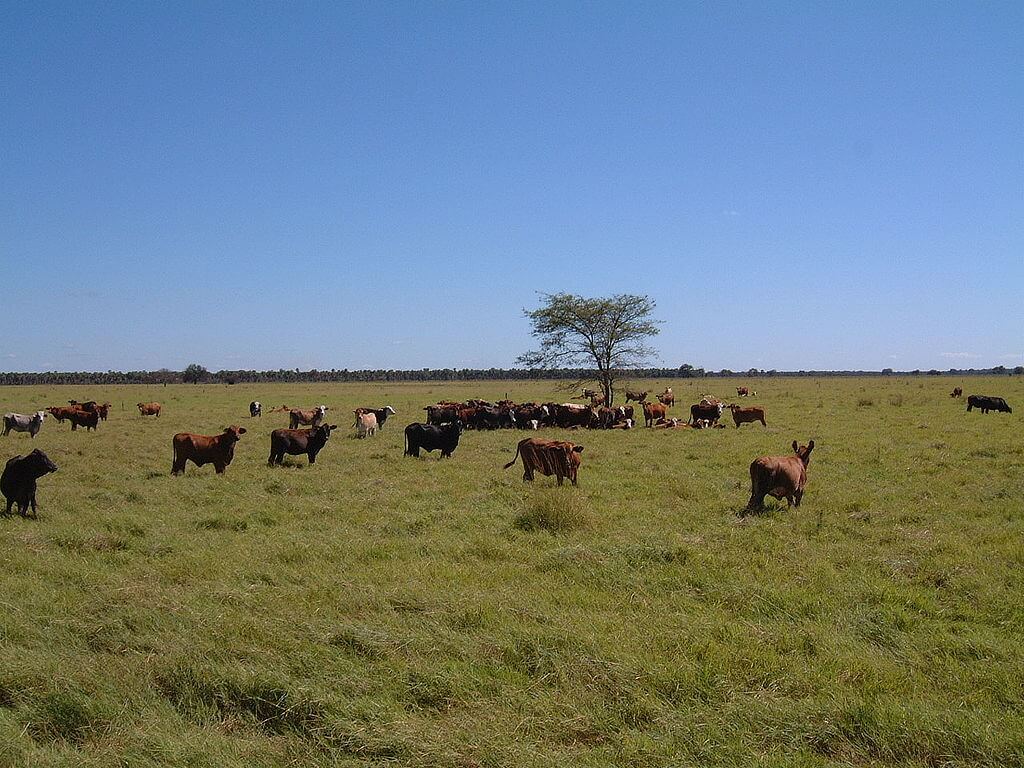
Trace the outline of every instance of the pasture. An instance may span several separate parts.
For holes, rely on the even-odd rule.
[[[702,392],[735,401],[735,385],[748,383],[759,394],[736,402],[764,405],[768,423],[716,430],[542,431],[584,444],[579,488],[556,488],[552,477],[523,484],[521,465],[502,471],[526,431],[465,432],[452,460],[402,457],[403,428],[439,399],[567,400],[551,381],[420,384],[0,388],[0,411],[29,412],[73,398],[112,401],[111,417],[93,434],[48,420],[35,440],[19,433],[0,439],[3,459],[41,447],[61,469],[39,481],[40,519],[0,518],[0,766],[32,766],[639,766],[1020,765],[1024,763],[1024,386],[1023,377],[700,380],[636,383],[653,392],[672,384],[680,417]],[[751,459],[815,438],[804,505],[791,511],[770,498],[765,513],[745,516]],[[338,428],[311,468],[302,456],[268,469],[269,432],[287,425],[287,414],[266,413],[281,403],[307,408],[323,402]],[[215,434],[231,423],[248,428],[224,476],[207,466],[171,478],[171,436],[179,430]],[[389,404],[399,411],[375,437],[355,440],[351,408]],[[966,392],[1005,396],[1016,413],[980,415],[947,395],[959,383]],[[138,416],[138,401],[162,402],[160,418]],[[253,398],[265,404],[261,420],[247,416]]]

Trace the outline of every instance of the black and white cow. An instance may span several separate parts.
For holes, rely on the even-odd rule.
[[[252,401],[249,406],[250,414],[250,418],[257,417],[261,417],[262,413],[262,404],[258,401]]]
[[[39,432],[45,419],[46,411],[38,411],[31,415],[25,415],[14,413],[8,413],[3,416],[4,429],[2,435],[5,436],[11,431],[22,432],[29,432],[32,439]]]

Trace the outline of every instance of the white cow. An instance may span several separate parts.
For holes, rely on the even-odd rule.
[[[31,415],[25,415],[14,413],[8,413],[3,416],[4,427],[2,435],[5,436],[11,431],[24,432],[29,432],[32,439],[40,430],[44,420],[47,415],[45,411],[38,411]]]

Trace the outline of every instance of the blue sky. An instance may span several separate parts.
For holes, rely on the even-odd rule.
[[[1024,3],[531,3],[57,4],[0,2],[0,370],[180,368],[193,360],[212,368],[509,367],[532,343],[522,309],[537,305],[537,292],[644,293],[658,301],[660,363],[720,369],[937,368],[1024,364]]]

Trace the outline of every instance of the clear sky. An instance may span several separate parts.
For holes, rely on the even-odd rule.
[[[211,368],[507,367],[533,344],[522,309],[537,306],[537,292],[647,293],[658,302],[660,364],[740,369],[937,368],[1024,364],[1024,2],[685,3],[54,3],[0,1],[0,370],[180,369],[193,360]]]

